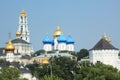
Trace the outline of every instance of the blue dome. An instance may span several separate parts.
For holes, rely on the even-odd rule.
[[[74,44],[75,43],[72,37],[69,35],[67,38],[67,44]]]
[[[43,40],[43,44],[53,44],[53,40],[50,38],[49,37],[47,34]]]
[[[65,42],[66,42],[66,39],[64,35],[62,33],[58,38],[58,43]]]

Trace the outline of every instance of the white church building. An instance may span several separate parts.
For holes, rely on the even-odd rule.
[[[29,55],[30,56],[34,51],[31,45],[30,40],[30,34],[28,28],[27,15],[24,10],[22,10],[19,17],[19,24],[18,29],[16,33],[16,39],[13,39],[12,42],[14,44],[15,48],[14,53],[20,53],[22,55]]]
[[[110,42],[111,42],[110,38],[107,37],[105,33],[103,36],[97,44],[91,49],[90,48],[89,56],[90,62],[92,62],[94,64],[98,62],[101,62],[108,65],[111,65],[119,70],[120,70],[120,60],[118,55],[119,53],[119,49],[114,47]]]
[[[74,51],[74,44],[75,42],[71,36],[72,35],[67,35],[69,36],[65,37],[61,29],[59,28],[61,27],[57,27],[57,28],[53,35],[53,39],[48,36],[48,33],[43,40],[43,49],[46,51],[58,50],[59,51]]]

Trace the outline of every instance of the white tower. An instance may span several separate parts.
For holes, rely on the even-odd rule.
[[[58,26],[56,30],[53,35],[54,39],[54,50],[57,50],[58,48],[58,41],[57,40],[59,36],[63,33],[59,26]]]
[[[22,32],[21,33],[21,39],[22,39],[28,42],[29,44],[30,42],[30,38],[29,33],[27,20],[27,16],[24,10],[22,10],[19,17],[19,26],[18,31]]]
[[[120,67],[118,65],[117,61],[119,61],[118,55],[119,51],[118,49],[113,46],[110,42],[110,40],[106,35],[105,33],[103,37],[91,50],[90,48],[89,58],[90,56],[90,62],[92,62],[94,64],[100,61],[101,62],[108,65],[112,65],[114,67],[118,68],[119,67],[120,70]]]

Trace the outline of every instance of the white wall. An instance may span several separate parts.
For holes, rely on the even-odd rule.
[[[70,51],[74,51],[74,44],[67,44],[67,50]]]
[[[47,51],[52,51],[52,44],[44,44],[43,47],[44,50]]]
[[[114,67],[115,67],[119,64],[115,63],[119,60],[118,55],[119,51],[117,50],[93,50],[91,51],[90,51],[89,55],[90,59],[90,63],[91,61],[94,65],[97,61],[99,61],[105,64],[112,65]]]
[[[58,45],[58,49],[59,51],[66,50],[67,50],[66,47],[66,43],[59,43]]]

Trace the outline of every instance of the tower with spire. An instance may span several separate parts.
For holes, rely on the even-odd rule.
[[[91,49],[90,50],[89,54],[90,62],[92,62],[94,64],[98,62],[101,62],[108,65],[112,65],[114,67],[118,68],[120,71],[120,64],[119,66],[117,62],[120,62],[118,57],[119,51],[119,49],[113,46],[110,42],[111,41],[110,38],[107,37],[105,33],[103,36],[97,44]]]
[[[22,32],[21,33],[21,39],[22,39],[28,42],[29,44],[30,42],[30,37],[28,27],[27,19],[27,15],[24,10],[22,10],[19,17],[19,26],[18,31]]]
[[[22,56],[27,55],[31,56],[31,55],[34,51],[32,47],[31,46],[30,41],[30,37],[28,27],[27,19],[27,15],[24,10],[22,10],[19,17],[19,25],[18,29],[16,33],[16,39],[11,40],[12,44],[13,43],[15,47],[14,53],[17,54],[18,54],[18,53],[22,55]]]

